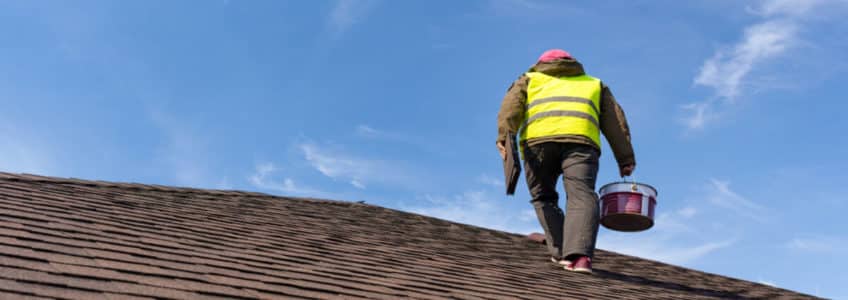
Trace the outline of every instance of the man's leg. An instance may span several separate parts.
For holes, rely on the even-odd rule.
[[[600,210],[598,197],[594,190],[597,176],[600,151],[588,145],[574,144],[567,144],[563,152],[562,169],[564,175],[563,179],[567,198],[566,203],[566,213],[564,223],[564,233],[563,258],[575,255],[584,255],[592,257],[595,247],[598,231],[599,214]]]
[[[553,258],[562,258],[562,240],[563,212],[558,205],[558,195],[556,191],[556,182],[561,172],[559,154],[555,151],[558,145],[553,143],[545,143],[524,148],[524,156],[525,178],[532,198],[531,202],[534,206],[537,217],[545,233],[547,246]]]

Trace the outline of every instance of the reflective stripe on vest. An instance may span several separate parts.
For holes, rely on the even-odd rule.
[[[527,91],[525,122],[521,132],[521,142],[529,139],[562,135],[581,135],[589,138],[600,148],[599,112],[601,89],[601,80],[587,75],[567,77],[555,77],[537,72],[530,72],[525,74],[530,78]]]

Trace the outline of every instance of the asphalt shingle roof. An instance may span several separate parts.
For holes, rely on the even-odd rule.
[[[0,172],[0,299],[248,299],[307,298],[330,299],[344,298],[495,299],[659,299],[774,298],[800,299],[813,297],[782,289],[601,250],[596,251],[593,275],[569,273],[548,262],[545,247],[522,236],[359,203],[283,197],[251,192],[209,190],[45,177]]]

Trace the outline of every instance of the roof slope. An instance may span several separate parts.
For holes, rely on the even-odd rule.
[[[320,298],[525,299],[591,298],[604,299],[813,298],[808,295],[600,250],[596,252],[595,275],[574,274],[554,267],[547,259],[544,246],[517,235],[359,203],[279,197],[258,193],[206,190],[80,180],[0,173],[0,299],[229,299]]]

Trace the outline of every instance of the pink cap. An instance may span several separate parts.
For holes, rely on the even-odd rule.
[[[546,51],[539,57],[538,62],[549,62],[558,59],[563,59],[565,58],[572,59],[572,58],[571,54],[561,49],[552,49]]]

